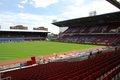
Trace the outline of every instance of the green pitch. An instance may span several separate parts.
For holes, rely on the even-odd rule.
[[[95,47],[99,46],[97,45],[90,45],[70,43],[54,42],[41,42],[38,41],[34,42],[17,42],[13,43],[15,42],[7,43],[0,43],[0,62],[15,60],[29,58],[32,56],[41,56],[54,54],[58,54],[62,52],[66,52],[71,51],[79,50]]]

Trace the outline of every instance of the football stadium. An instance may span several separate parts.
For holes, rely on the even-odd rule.
[[[52,40],[48,39],[48,34],[50,33],[47,28],[43,27],[33,28],[33,30],[32,31],[28,30],[28,27],[21,25],[12,26],[11,25],[10,30],[0,30],[0,80],[120,80],[120,27],[120,12],[118,11],[119,12],[115,12],[97,15],[93,15],[91,16],[72,19],[61,21],[57,21],[50,24],[57,26],[61,28],[67,26],[69,27],[64,31],[65,32],[59,33],[59,37],[56,38],[58,39]],[[118,0],[105,0],[108,2],[120,9],[120,1]]]

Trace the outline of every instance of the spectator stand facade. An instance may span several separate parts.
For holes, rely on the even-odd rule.
[[[47,34],[50,32],[46,31],[41,30],[37,31],[33,30],[35,31],[21,30],[0,30],[0,42],[15,42],[28,41],[37,41],[46,40],[47,36]]]
[[[60,41],[69,42],[86,43],[98,44],[111,45],[118,45],[120,44],[119,40],[120,42],[120,19],[119,15],[120,17],[120,12],[115,12],[113,13],[98,15],[87,17],[80,18],[74,19],[63,21],[52,23],[53,24],[57,26],[62,27],[66,26],[69,27],[67,30],[60,34],[59,39]]]

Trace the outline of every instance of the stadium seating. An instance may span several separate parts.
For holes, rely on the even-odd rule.
[[[9,77],[11,77],[11,80],[94,80],[98,79],[103,80],[101,79],[108,80],[109,80],[108,77],[109,75],[111,78],[111,73],[113,78],[115,74],[116,75],[119,71],[120,56],[119,52],[120,50],[117,51],[113,51],[97,54],[94,56],[89,58],[82,61],[72,62],[52,62],[45,64],[41,64],[36,66],[25,68],[15,70],[11,71],[4,72],[2,76],[2,78]],[[118,67],[118,69],[115,68]],[[107,76],[107,79],[106,78]]]
[[[120,39],[120,37],[118,36],[75,36],[63,35],[61,39],[60,37],[60,41],[69,42],[83,43],[87,43],[98,44],[113,45],[119,45],[120,41],[119,43]]]
[[[119,78],[120,78],[120,65],[118,68],[112,71],[111,70],[111,74],[110,72],[106,77],[105,76],[103,80],[110,80],[114,79],[115,80]]]
[[[109,24],[107,25],[101,25],[97,26],[99,25],[93,26],[86,26],[82,27],[84,26],[76,27],[70,27],[64,32],[60,34],[60,38],[59,39],[60,41],[69,42],[85,43],[99,44],[110,45],[120,45],[120,38],[119,38],[120,36],[116,35],[117,33],[118,35],[120,30],[119,27],[120,29],[119,25],[113,24]]]
[[[22,38],[2,38],[1,37],[0,42],[20,42],[25,40]]]
[[[15,37],[13,38],[0,38],[0,42],[16,42],[29,41],[43,41],[47,39],[43,37],[25,37],[19,38]]]

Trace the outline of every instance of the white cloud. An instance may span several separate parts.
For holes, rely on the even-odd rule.
[[[9,26],[13,26],[14,24],[15,23],[10,23],[0,22],[1,29],[6,29],[8,30],[9,28]],[[4,28],[3,27],[4,25]]]
[[[18,4],[18,8],[24,8],[24,6],[20,4]]]
[[[53,19],[56,19],[58,17],[54,16],[47,16],[37,15],[26,13],[1,13],[0,16],[0,22],[2,29],[9,29],[9,26],[16,25],[24,25],[29,26],[29,30],[32,30],[33,26],[34,27],[44,26],[48,28],[50,32],[57,33],[59,32],[59,28],[51,24]]]
[[[58,0],[30,0],[30,4],[34,6],[35,8],[40,7],[46,8],[47,7],[58,2]]]
[[[89,12],[94,11],[98,12],[96,13],[99,14],[107,13],[112,12],[120,10],[118,9],[106,1],[104,0],[92,0],[87,3],[88,2],[84,2],[87,0],[74,0],[71,4],[67,5],[63,13],[62,12],[63,17],[67,18],[65,19],[76,18],[85,16],[89,16]]]
[[[97,14],[109,13],[110,12],[119,11],[119,9],[118,9],[106,1],[104,0],[92,0],[88,2],[86,0],[59,0],[59,1],[57,0],[21,0],[23,1],[19,4],[19,8],[23,8],[25,7],[21,5],[25,5],[26,3],[30,3],[35,7],[44,7],[44,8],[56,3],[58,3],[60,1],[63,3],[67,5],[64,6],[63,5],[61,10],[63,10],[62,12],[56,15],[54,14],[52,14],[56,16],[49,16],[49,14],[45,16],[46,15],[36,15],[28,13],[1,13],[0,16],[0,23],[3,28],[7,28],[5,27],[11,25],[16,25],[20,24],[24,25],[29,26],[29,29],[32,29],[32,27],[36,27],[43,26],[48,27],[50,32],[57,33],[59,32],[59,28],[51,24],[52,22],[52,20],[57,19],[60,21],[61,20],[69,19],[73,18],[77,18],[87,16],[89,16],[89,12],[94,11],[96,10]],[[61,6],[60,4],[59,6]]]
[[[19,3],[24,4],[28,2],[28,0],[23,0]]]
[[[25,4],[29,1],[27,0],[20,0],[22,1],[18,4],[18,8],[25,8],[24,5]]]
[[[23,5],[27,3],[35,7],[36,8],[41,7],[45,8],[49,6],[58,2],[60,1],[58,0],[22,0],[18,6],[19,8],[23,8],[24,6]]]

